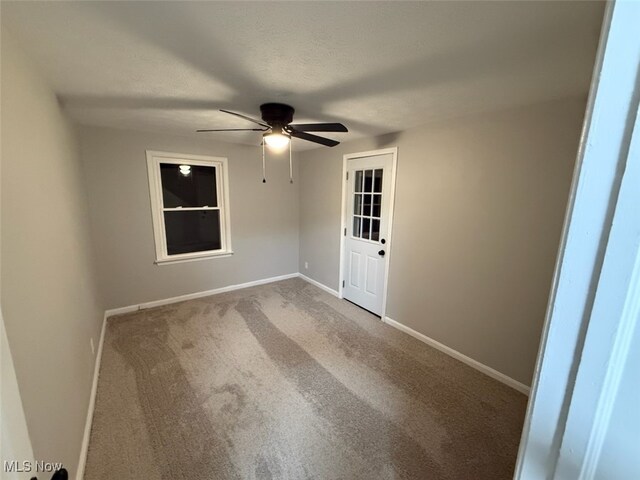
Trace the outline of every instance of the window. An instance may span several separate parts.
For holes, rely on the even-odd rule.
[[[147,151],[147,158],[157,264],[192,260],[223,255],[232,254],[230,237],[227,166],[227,158],[179,154],[151,151]]]
[[[382,189],[383,169],[376,169],[374,170],[359,170],[355,171],[354,182],[354,211],[352,216],[353,222],[352,236],[357,238],[375,241],[379,240],[380,225],[381,219]]]

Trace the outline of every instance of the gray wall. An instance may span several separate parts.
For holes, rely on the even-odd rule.
[[[303,153],[300,164],[300,272],[332,288],[338,289],[340,212],[343,154],[394,146],[399,146],[394,227],[390,256],[389,291],[387,316],[525,384],[530,385],[542,327],[586,102],[585,98],[572,98],[420,127],[392,135],[345,143],[333,149],[319,149]]]
[[[95,359],[90,349],[89,340],[92,336],[97,345],[104,308],[97,294],[90,242],[88,215],[75,133],[60,111],[55,96],[2,26],[1,53],[2,142],[1,217],[1,301],[7,335],[35,458],[48,461],[62,461],[73,473],[77,465],[85,424]],[[29,455],[28,443],[15,437],[14,454]],[[14,410],[17,422],[21,411]]]
[[[211,140],[213,134],[204,134],[200,137],[186,137],[107,128],[83,127],[80,132],[82,158],[85,168],[94,243],[98,251],[99,284],[108,308],[122,307],[297,272],[298,268],[298,183],[289,184],[288,154],[267,159],[267,184],[261,184],[261,151],[259,147],[230,144]],[[227,157],[229,166],[231,235],[234,253],[231,257],[206,259],[176,264],[154,265],[155,253],[145,149],[192,154],[200,154]]]

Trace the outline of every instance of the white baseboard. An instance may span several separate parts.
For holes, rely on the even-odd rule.
[[[190,300],[213,295],[260,285],[271,283],[287,279],[299,277],[299,273],[295,273],[272,277],[258,280],[235,285],[228,286],[210,290],[193,293],[134,305],[107,310],[105,314],[107,318],[116,315],[133,312],[139,310]]]
[[[399,330],[452,357],[491,377],[528,396],[531,388],[514,379],[463,354],[447,346],[386,316],[384,322]],[[335,290],[327,286],[300,273],[299,277],[311,284],[339,298],[339,293]]]
[[[473,359],[441,343],[394,320],[389,317],[385,317],[384,322],[403,332],[452,357],[518,391],[529,396],[530,387],[496,370]],[[300,273],[298,274],[300,278],[317,287],[339,298],[341,297],[337,291],[327,286]]]
[[[432,347],[460,361],[477,370],[528,396],[531,388],[514,379],[463,354],[407,326],[388,317],[385,317],[385,323],[386,323],[405,333],[406,333]]]
[[[302,279],[315,286],[339,298],[339,292],[319,282],[308,277],[303,274],[299,273],[298,276]]]
[[[94,413],[100,367],[101,363],[106,326],[106,322],[107,316],[105,311],[103,319],[96,357],[95,362],[93,379],[88,408],[83,438],[76,476],[76,480],[82,480],[84,476],[90,437]]]

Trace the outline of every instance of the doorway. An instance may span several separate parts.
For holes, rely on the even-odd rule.
[[[386,149],[345,155],[343,161],[344,182],[342,196],[340,287],[340,296],[379,316],[384,320],[385,313],[394,198],[397,157],[397,148]]]

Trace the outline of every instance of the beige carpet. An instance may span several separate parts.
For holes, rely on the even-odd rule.
[[[383,323],[374,316],[299,279],[295,279],[118,316],[108,321],[85,479],[205,480],[218,479],[509,479],[512,475],[526,403],[526,397]]]

